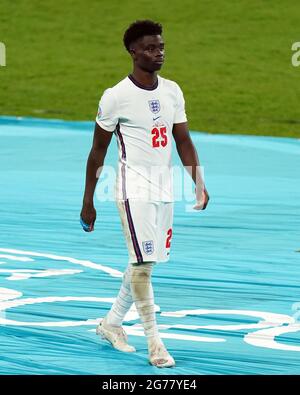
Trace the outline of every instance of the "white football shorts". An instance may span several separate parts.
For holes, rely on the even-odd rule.
[[[173,215],[173,202],[152,202],[128,199],[126,200],[118,200],[117,204],[128,249],[129,257],[129,263],[134,264],[141,264],[145,262],[165,262],[169,260],[172,235]]]

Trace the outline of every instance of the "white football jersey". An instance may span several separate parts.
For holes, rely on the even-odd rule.
[[[173,124],[186,122],[185,103],[181,89],[176,83],[158,76],[157,84],[151,88],[146,88],[142,86],[129,75],[113,87],[106,90],[100,101],[96,121],[103,130],[115,133],[118,144],[119,152],[118,175],[116,183],[116,200],[134,199],[139,200],[173,202],[173,185],[171,163],[172,141],[172,134]]]

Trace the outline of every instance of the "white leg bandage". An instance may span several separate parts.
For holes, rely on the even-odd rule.
[[[123,279],[119,293],[107,316],[107,324],[114,326],[121,326],[123,321],[126,314],[129,310],[133,302],[131,294],[131,265],[129,265],[123,275]]]
[[[151,276],[154,263],[153,262],[131,267],[131,290],[133,301],[134,302],[143,326],[145,335],[147,338],[148,342],[159,337],[155,314],[154,295],[151,280]]]

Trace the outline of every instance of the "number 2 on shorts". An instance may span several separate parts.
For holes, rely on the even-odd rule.
[[[166,248],[170,248],[171,244],[172,232],[172,228],[170,228],[167,232],[167,236],[168,234],[166,241]]]

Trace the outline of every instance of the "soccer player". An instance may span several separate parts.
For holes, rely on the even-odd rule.
[[[155,314],[154,295],[151,280],[153,266],[158,262],[168,261],[172,235],[173,211],[173,200],[171,164],[172,135],[175,140],[177,150],[182,162],[195,182],[196,203],[193,209],[200,210],[205,209],[209,199],[200,170],[200,165],[197,153],[189,134],[184,98],[180,87],[174,82],[156,75],[164,63],[164,44],[161,25],[147,19],[131,24],[124,34],[124,44],[133,61],[133,72],[110,89],[105,91],[100,101],[95,127],[92,147],[87,162],[85,189],[81,214],[81,222],[85,231],[93,231],[96,218],[93,197],[100,169],[103,165],[107,149],[114,133],[117,140],[119,152],[118,173],[116,184],[116,200],[128,249],[129,259],[128,267],[124,273],[119,293],[109,312],[103,319],[97,328],[97,333],[110,342],[114,348],[124,352],[134,352],[135,348],[127,343],[127,336],[122,326],[125,315],[134,302],[147,339],[150,364],[159,367],[170,367],[175,365],[175,361],[169,353],[159,335]]]

